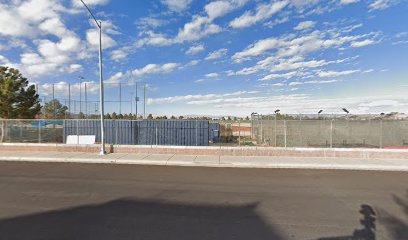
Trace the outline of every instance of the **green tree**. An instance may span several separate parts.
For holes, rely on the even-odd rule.
[[[9,119],[33,119],[36,115],[40,113],[41,109],[39,95],[36,93],[35,86],[33,85],[28,86],[28,82],[27,78],[24,78],[21,73],[17,69],[0,66],[0,118]]]
[[[175,119],[177,118],[173,115],[172,114],[171,119],[175,120],[173,119]]]
[[[113,121],[114,120],[118,119],[118,117],[115,111],[114,113],[113,111],[112,116]]]
[[[51,101],[46,103],[45,104],[42,109],[43,118],[44,117],[48,119],[61,119],[65,118],[68,107],[61,104],[59,100],[55,99]]]
[[[153,115],[151,114],[149,114],[147,118],[147,119],[151,119],[149,120],[153,119]]]
[[[123,113],[122,115],[121,112],[118,116],[118,119],[124,119]]]
[[[78,119],[85,119],[85,116],[83,112],[79,112],[78,117]]]
[[[105,119],[109,120],[113,118],[111,116],[108,112],[105,117]]]
[[[179,116],[179,119],[184,119],[184,116]]]

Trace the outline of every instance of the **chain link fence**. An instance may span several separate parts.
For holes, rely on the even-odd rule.
[[[408,147],[408,121],[386,120],[343,120],[339,119],[333,120],[269,120],[260,119],[253,120],[252,131],[252,136],[258,145],[282,147],[331,147],[335,148],[339,147],[350,148],[377,148],[400,147]]]
[[[311,120],[276,120],[272,118],[254,118],[250,120],[211,121],[206,128],[207,130],[200,129],[200,134],[204,134],[210,145],[235,146],[248,146],[297,147],[352,148],[408,148],[408,120],[384,120],[378,119],[364,120],[331,119]],[[70,128],[75,129],[70,134],[77,134],[75,124],[80,121],[78,135],[91,134],[90,129],[86,128],[92,122],[99,123],[95,120],[38,120],[0,120],[0,142],[15,143],[64,143],[67,132],[65,121],[70,121]],[[156,135],[173,131],[169,128],[174,121],[186,122],[191,121],[191,129],[195,128],[194,120],[139,120],[146,122],[160,121],[164,124],[159,127],[154,127],[154,131],[146,131],[144,138],[149,139],[159,139]],[[114,144],[133,144],[132,140],[129,143],[117,140],[128,133],[128,131],[118,131],[117,124],[124,122],[119,120],[107,120],[105,131],[115,138]],[[184,136],[180,132],[180,137],[198,136],[193,130]],[[161,141],[152,140],[151,145]]]
[[[0,120],[0,142],[13,143],[63,143],[63,121],[59,120]]]

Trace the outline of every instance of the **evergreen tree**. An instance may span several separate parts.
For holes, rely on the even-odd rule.
[[[147,119],[151,119],[149,120],[153,119],[153,115],[151,114],[149,114],[147,118]]]
[[[48,119],[63,119],[65,118],[68,107],[61,104],[59,100],[55,99],[51,101],[46,103],[45,104],[42,109],[43,118],[44,117]]]
[[[113,111],[112,116],[113,121],[114,120],[118,119],[118,117],[115,111],[114,113]]]
[[[17,69],[0,66],[0,118],[9,119],[33,119],[36,115],[40,113],[41,109],[40,101],[39,96],[36,92],[34,85],[28,86],[28,82],[27,78],[24,78],[21,73]]]
[[[111,116],[108,112],[105,117],[105,119],[109,120],[113,118]]]

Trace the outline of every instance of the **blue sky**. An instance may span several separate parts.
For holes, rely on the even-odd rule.
[[[103,24],[104,72],[107,112],[119,111],[118,103],[111,102],[119,100],[119,82],[122,86],[122,113],[130,112],[130,101],[135,92],[135,80],[140,85],[147,84],[147,112],[157,115],[185,115],[190,114],[247,116],[252,112],[269,113],[278,108],[285,113],[315,113],[321,108],[327,113],[339,113],[344,106],[353,113],[408,112],[408,102],[408,27],[407,2],[403,0],[209,0],[135,0],[87,0],[88,4]],[[67,99],[68,84],[71,84],[72,98],[79,99],[79,76],[83,76],[87,85],[89,101],[98,100],[98,54],[97,29],[79,0],[66,1],[48,0],[0,0],[0,64],[19,68],[32,83],[38,84],[41,96],[50,98],[53,83],[57,99]],[[139,87],[138,95],[142,96],[143,90]],[[143,103],[139,101],[139,110]]]

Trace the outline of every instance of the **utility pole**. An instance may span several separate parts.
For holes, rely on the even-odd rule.
[[[103,69],[102,62],[102,22],[97,20],[86,4],[85,4],[83,0],[80,0],[87,9],[93,18],[96,24],[99,29],[99,68],[100,72],[99,76],[100,86],[100,116],[101,136],[101,150],[100,154],[104,156],[106,152],[105,149],[104,127],[104,95],[103,80],[103,76],[102,67]]]
[[[88,108],[87,93],[87,84],[85,81],[84,85],[85,89],[84,87],[85,95],[85,117],[87,120],[88,116]]]
[[[138,83],[136,80],[135,85],[135,107],[136,121],[138,117]]]
[[[130,114],[133,115],[133,92],[129,93],[131,94],[130,105]]]
[[[71,118],[71,112],[72,114],[71,107],[71,84],[68,84],[68,98],[69,112],[69,118]]]
[[[79,76],[79,94],[80,98],[79,103],[79,112],[82,113],[82,80],[85,78],[81,76]]]
[[[53,112],[53,119],[56,119],[56,115],[55,102],[55,84],[52,84],[52,96]]]
[[[147,85],[145,82],[144,87],[144,119],[146,119],[146,93]]]

